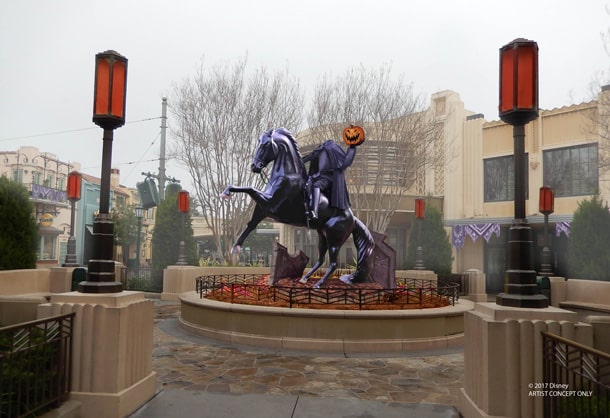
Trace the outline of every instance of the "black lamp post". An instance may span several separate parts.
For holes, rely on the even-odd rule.
[[[75,267],[79,266],[76,255],[76,241],[74,235],[75,209],[75,204],[81,197],[81,189],[82,177],[80,173],[74,171],[68,174],[67,190],[67,194],[71,204],[70,234],[67,244],[67,251],[63,267]]]
[[[552,268],[552,252],[548,244],[548,223],[549,215],[554,212],[554,195],[553,190],[549,187],[544,186],[540,188],[539,195],[539,212],[544,215],[544,246],[541,255],[541,268],[540,275],[551,276],[553,275]]]
[[[500,74],[499,115],[501,120],[513,126],[514,152],[514,220],[509,232],[509,264],[505,276],[504,292],[496,296],[497,305],[530,308],[548,308],[549,300],[540,293],[536,282],[536,273],[533,260],[534,250],[533,234],[525,215],[526,180],[525,173],[527,169],[524,146],[525,133],[524,125],[538,117],[538,47],[536,42],[519,38],[500,48]]]
[[[185,233],[184,229],[185,219],[185,214],[189,212],[190,203],[189,200],[189,193],[183,190],[178,193],[178,209],[181,213],[181,241],[179,245],[179,256],[176,265],[188,265],[186,258],[185,253],[185,246],[184,237]]]
[[[116,52],[110,50],[96,55],[94,95],[93,122],[103,129],[103,145],[99,213],[96,217],[93,224],[93,253],[94,259],[89,260],[88,267],[87,281],[79,283],[79,291],[85,293],[117,293],[122,291],[122,283],[115,279],[115,263],[112,259],[113,249],[114,226],[111,220],[109,212],[110,190],[110,181],[113,133],[115,129],[122,126],[125,122],[126,85],[127,73],[127,59]]]
[[[425,210],[425,200],[421,198],[417,198],[415,201],[415,214],[418,226],[418,244],[416,248],[415,270],[425,270],[423,258],[423,249],[421,245],[421,223],[423,222]]]
[[[141,236],[142,220],[143,216],[144,208],[139,206],[135,208],[135,215],[138,221],[137,239],[136,246],[136,260],[137,266],[139,269],[140,265],[140,254]]]

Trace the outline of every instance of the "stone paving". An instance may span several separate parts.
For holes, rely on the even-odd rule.
[[[419,403],[452,405],[457,406],[459,388],[463,387],[464,366],[462,350],[436,352],[378,355],[367,354],[347,356],[343,354],[282,351],[253,347],[231,345],[187,333],[178,325],[179,303],[156,300],[153,358],[153,368],[156,372],[160,388],[179,389],[217,393],[320,396],[403,403]]]

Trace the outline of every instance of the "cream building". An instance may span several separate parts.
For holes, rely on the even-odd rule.
[[[418,197],[426,197],[427,201],[442,210],[445,224],[453,249],[453,273],[462,273],[472,268],[485,272],[488,294],[502,291],[505,270],[507,230],[514,218],[513,155],[512,126],[497,120],[487,121],[483,115],[466,109],[458,93],[446,90],[433,94],[426,112],[430,120],[443,127],[442,139],[433,149],[435,163],[416,173],[417,180],[404,193],[386,231],[388,241],[397,251],[397,269],[403,265],[408,239],[414,219],[414,200]],[[571,220],[579,202],[599,192],[603,200],[609,199],[608,173],[599,166],[598,158],[604,151],[599,147],[600,135],[591,130],[591,116],[605,100],[595,101],[548,110],[541,110],[538,119],[526,125],[525,151],[527,155],[527,177],[526,215],[535,235],[536,269],[540,268],[540,255],[544,242],[544,217],[538,210],[539,188],[544,185],[552,187],[555,194],[555,211],[549,218],[549,241],[554,255],[552,268],[557,275],[567,274],[567,247]],[[311,257],[318,257],[315,243],[303,229],[281,226],[280,241],[291,250],[302,249]],[[322,141],[318,138],[313,139],[306,130],[297,136],[303,155]],[[349,239],[342,249],[339,258],[341,265],[348,265],[354,254],[352,243]],[[376,137],[367,134],[367,141],[364,146],[373,146]],[[353,175],[353,164],[345,176]],[[600,98],[610,92],[601,91]]]
[[[37,249],[37,265],[46,266],[61,264],[65,260],[66,248],[70,230],[70,203],[66,196],[67,179],[69,172],[81,169],[78,163],[60,161],[56,155],[49,152],[40,152],[38,148],[29,146],[22,146],[16,151],[0,151],[0,176],[4,176],[22,184],[28,189],[34,206],[35,216],[39,229],[39,239]]]

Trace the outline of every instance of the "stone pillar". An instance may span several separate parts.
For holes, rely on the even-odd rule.
[[[469,299],[475,302],[487,302],[486,285],[486,278],[485,273],[479,270],[475,269],[470,269],[465,271],[465,281],[466,293]]]
[[[590,325],[579,323],[576,313],[553,307],[539,309],[521,308],[501,306],[494,303],[477,303],[474,310],[464,313],[464,368],[465,372],[464,385],[460,392],[459,406],[460,412],[464,418],[497,417],[532,418],[543,416],[543,398],[539,396],[529,396],[534,384],[543,382],[542,341],[541,331],[548,331],[591,347],[593,340],[593,331]]]
[[[75,292],[52,295],[50,303],[39,305],[38,318],[76,312],[73,333],[71,387],[70,400],[80,402],[82,416],[91,417],[126,417],[154,396],[156,389],[156,374],[152,369],[153,327],[153,301],[145,298],[142,292],[123,291],[118,293],[90,294]]]

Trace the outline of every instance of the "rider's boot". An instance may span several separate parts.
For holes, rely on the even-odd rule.
[[[308,218],[311,220],[316,220],[318,217],[318,207],[320,196],[320,188],[316,187],[315,186],[312,190],[311,198],[310,202],[310,206],[308,214]]]

